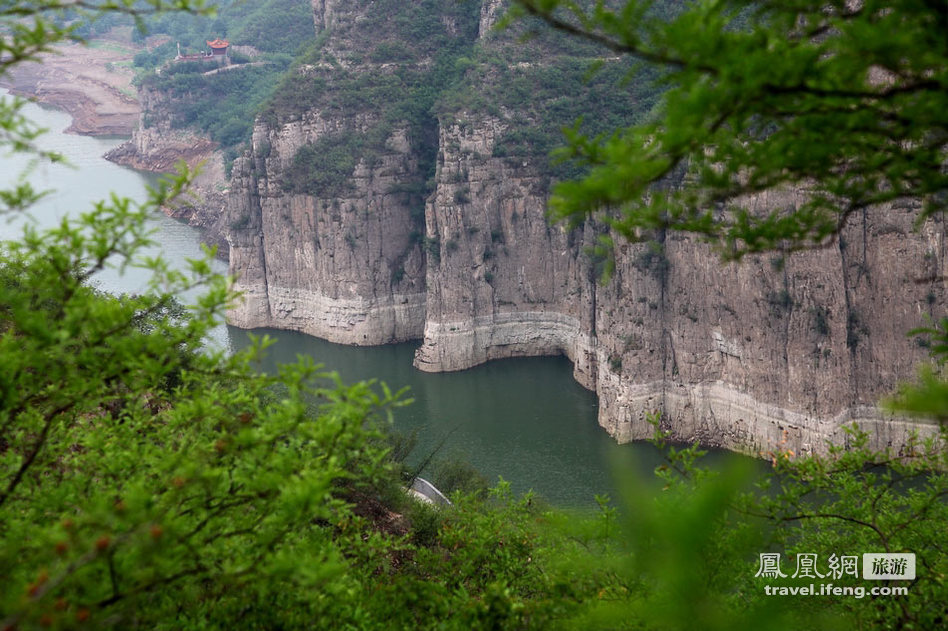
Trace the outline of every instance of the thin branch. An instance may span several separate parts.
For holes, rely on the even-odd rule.
[[[852,517],[835,513],[802,513],[797,515],[779,517],[778,520],[783,522],[790,521],[800,521],[808,519],[835,519],[863,526],[875,532],[888,551],[888,538],[876,524],[868,522]]]
[[[44,445],[55,421],[56,417],[75,406],[75,401],[70,401],[46,414],[43,428],[40,433],[30,452],[21,464],[15,475],[10,481],[6,489],[0,497],[0,506],[1,508],[14,491],[22,480],[26,472],[33,463]]]
[[[516,3],[528,13],[546,22],[551,26],[556,29],[600,45],[614,52],[628,55],[652,63],[679,68],[694,68],[716,77],[719,73],[717,68],[705,64],[692,62],[660,53],[646,50],[631,44],[617,41],[599,33],[585,30],[536,7],[528,0],[516,0]]]

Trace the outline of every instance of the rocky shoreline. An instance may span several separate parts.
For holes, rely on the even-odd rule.
[[[167,215],[204,230],[209,243],[216,244],[220,258],[227,259],[228,246],[217,225],[224,213],[225,182],[223,160],[215,142],[184,131],[156,130],[139,130],[143,102],[132,82],[134,75],[131,63],[139,49],[130,43],[128,34],[116,29],[106,38],[96,39],[84,44],[66,44],[55,47],[53,52],[42,55],[38,62],[19,64],[0,78],[0,86],[8,89],[11,93],[66,112],[73,118],[65,133],[95,136],[125,136],[131,139],[106,154],[105,159],[130,168],[157,173],[173,173],[178,161],[183,160],[193,169],[201,167],[187,202],[164,210]]]
[[[740,265],[724,265],[711,246],[689,235],[654,233],[637,243],[618,241],[608,254],[595,250],[606,228],[593,222],[570,228],[550,224],[546,212],[551,177],[540,156],[503,144],[530,125],[528,112],[457,105],[428,130],[438,138],[433,190],[422,198],[409,194],[422,179],[422,136],[392,126],[383,148],[359,164],[336,192],[294,190],[293,170],[302,147],[314,148],[342,132],[358,136],[386,114],[382,105],[359,115],[315,100],[302,112],[292,109],[256,121],[251,151],[235,161],[223,227],[231,246],[230,270],[245,298],[227,314],[232,325],[297,330],[339,343],[368,345],[422,338],[414,367],[429,372],[463,370],[496,358],[563,354],[572,360],[576,380],[599,395],[598,423],[620,443],[649,437],[654,429],[645,419],[659,411],[672,438],[763,456],[770,452],[821,453],[852,441],[845,429],[855,423],[871,433],[870,447],[910,450],[913,432],[924,438],[938,433],[935,425],[887,416],[877,403],[928,360],[927,347],[905,335],[942,310],[948,290],[942,281],[916,282],[920,278],[944,279],[948,261],[948,225],[939,216],[917,227],[918,208],[900,201],[854,215],[834,246],[784,257],[750,256]],[[369,2],[347,7],[316,5],[317,30],[334,23],[327,50],[351,73],[371,79],[385,71],[356,52],[377,44],[377,33],[362,28]],[[807,191],[793,189],[765,191],[747,202],[754,211],[799,207]],[[501,55],[503,44],[489,33],[497,1],[483,0],[479,38]],[[488,74],[471,74],[471,91],[488,94],[493,79]],[[610,281],[600,282],[607,257],[614,270]],[[329,94],[334,76],[328,69],[324,78]]]
[[[92,136],[130,136],[138,123],[140,107],[131,83],[134,74],[130,64],[136,51],[134,47],[114,39],[93,40],[88,45],[70,44],[56,46],[53,52],[42,55],[38,62],[18,64],[0,78],[0,87],[8,88],[12,94],[33,99],[69,113],[73,120],[65,132]]]
[[[162,174],[174,173],[179,162],[183,161],[191,169],[197,172],[187,195],[176,206],[163,208],[166,215],[200,229],[207,243],[218,246],[218,257],[227,260],[229,247],[223,233],[228,179],[226,175],[223,155],[217,143],[206,136],[188,129],[175,128],[172,123],[166,98],[148,89],[141,89],[138,94],[143,112],[148,112],[154,121],[151,126],[136,125],[130,139],[107,153],[104,158],[127,167]]]

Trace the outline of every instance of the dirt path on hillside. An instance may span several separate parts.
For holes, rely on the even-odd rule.
[[[8,88],[14,93],[66,111],[74,118],[66,132],[89,135],[129,135],[137,124],[140,110],[135,90],[131,83],[134,73],[130,63],[138,49],[115,39],[95,39],[87,45],[69,44],[57,46],[55,52],[43,55],[42,62],[23,63],[14,67],[10,73],[0,78],[0,86]]]

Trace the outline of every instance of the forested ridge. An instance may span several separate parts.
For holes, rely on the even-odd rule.
[[[769,472],[761,476],[736,461],[708,469],[699,447],[669,445],[656,415],[654,440],[668,456],[651,481],[619,469],[623,496],[597,499],[598,511],[566,513],[531,495],[514,497],[503,480],[486,485],[461,464],[441,471],[453,505],[435,508],[403,492],[417,472],[404,464],[410,441],[391,432],[391,409],[411,404],[410,395],[374,382],[347,384],[306,357],[267,376],[253,367],[270,342],[258,338],[249,350],[229,356],[206,347],[207,335],[238,297],[203,259],[180,271],[145,255],[148,213],[179,202],[193,176],[185,167],[140,203],[112,198],[45,231],[26,225],[21,238],[0,246],[0,629],[799,629],[938,629],[948,622],[948,562],[942,537],[948,520],[948,453],[942,436],[913,442],[900,454],[868,450],[867,435],[851,427],[849,445],[804,458],[775,447]],[[584,113],[593,120],[570,134],[572,162],[551,162],[551,177],[588,179],[557,188],[560,212],[585,212],[603,195],[628,193],[606,170],[637,136],[609,130],[649,124],[674,137],[660,122],[667,107],[657,86],[629,87],[629,76],[647,83],[653,72],[616,59],[603,65],[574,100],[563,93],[585,74],[602,27],[630,35],[650,7],[629,2],[626,13],[574,17],[536,39],[489,54],[444,25],[433,1],[418,14],[398,12],[402,2],[375,2],[379,41],[366,63],[398,67],[367,78],[334,66],[322,45],[271,16],[299,14],[299,4],[226,5],[216,19],[199,3],[129,3],[90,9],[92,16],[161,9],[142,23],[193,42],[211,28],[278,56],[292,46],[296,61],[273,57],[264,65],[207,77],[186,64],[157,76],[144,57],[145,87],[178,95],[177,124],[198,126],[225,146],[240,146],[250,129],[241,126],[253,110],[273,121],[297,115],[302,103],[378,113],[365,135],[342,134],[299,150],[286,185],[291,191],[332,195],[359,160],[370,160],[397,123],[430,144],[431,124],[461,108],[522,110],[524,128],[505,135],[495,156],[546,155],[558,144],[559,127]],[[2,8],[4,71],[60,41],[83,37],[86,13],[61,14],[57,2]],[[833,578],[852,592],[806,597],[771,597],[763,586],[806,587],[816,580],[799,563],[815,555],[825,576],[829,558],[877,552],[913,553],[918,563],[914,581],[867,581],[849,574]],[[948,352],[948,319],[915,333],[932,349],[933,361],[889,405],[942,422],[946,417],[944,362]],[[154,278],[140,294],[116,296],[97,291],[89,281],[104,266],[147,266]],[[34,147],[36,131],[15,99],[0,107],[0,145],[55,161]],[[924,168],[944,153],[944,128],[926,118],[930,128],[916,135],[936,147],[898,173],[930,184],[937,210],[945,190]],[[42,195],[25,182],[0,195],[0,215],[22,214]],[[546,50],[570,30],[583,32],[546,66],[520,66],[519,56]],[[672,42],[697,21],[684,11],[647,24]],[[924,79],[933,54],[941,73],[924,81],[944,81],[945,33],[913,68]],[[475,2],[444,7],[462,36],[475,27]],[[755,23],[752,6],[727,1],[718,10],[742,12],[741,29],[769,31],[768,13]],[[219,115],[207,116],[189,99],[223,90]],[[556,2],[523,2],[526,11],[557,26]],[[662,179],[674,165],[662,155],[642,166],[642,178]],[[782,554],[785,576],[763,579],[764,554]],[[612,109],[606,102],[623,85],[637,106]],[[270,70],[322,65],[334,72],[283,76]],[[897,8],[944,17],[943,7],[905,1]],[[666,147],[705,151],[693,138],[666,138]],[[197,286],[205,291],[195,305],[181,305],[176,297]],[[909,588],[902,596],[858,592],[876,586]],[[819,4],[805,4],[801,15],[827,15]],[[686,217],[684,228],[707,227],[700,217]],[[199,16],[163,12],[182,8]]]
[[[295,58],[314,42],[311,3],[298,0],[272,0],[264,3],[220,2],[214,17],[177,13],[162,13],[145,18],[144,25],[156,45],[149,45],[135,57],[134,63],[139,72],[135,82],[144,88],[160,92],[168,97],[172,127],[192,129],[204,133],[226,150],[231,160],[236,156],[242,143],[248,141],[254,117],[268,100],[282,76]],[[179,49],[184,56],[208,50],[206,42],[218,38],[224,39],[232,44],[228,58],[231,63],[248,66],[235,71],[205,74],[217,67],[196,61],[172,63]],[[144,126],[149,127],[154,123],[146,117]],[[134,37],[145,42],[142,35]]]

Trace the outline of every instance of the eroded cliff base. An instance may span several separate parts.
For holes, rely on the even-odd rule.
[[[851,439],[844,428],[855,422],[872,434],[870,447],[904,450],[913,431],[930,437],[934,425],[883,416],[875,406],[928,359],[924,343],[905,334],[944,309],[948,274],[944,221],[938,216],[917,228],[918,208],[900,201],[852,215],[838,240],[810,253],[749,257],[740,265],[724,265],[712,246],[686,235],[652,231],[635,243],[620,241],[603,253],[609,230],[594,218],[575,228],[550,224],[545,213],[553,181],[576,175],[549,162],[550,143],[561,140],[550,116],[572,117],[578,107],[615,121],[649,108],[655,93],[632,88],[630,101],[613,110],[609,82],[585,84],[583,96],[565,94],[564,77],[584,77],[591,59],[585,48],[525,48],[491,29],[501,2],[484,0],[478,13],[457,13],[423,26],[425,32],[438,33],[459,57],[439,69],[433,51],[399,30],[418,14],[393,4],[383,16],[362,1],[348,4],[314,2],[316,33],[333,27],[255,126],[251,150],[235,163],[226,221],[232,271],[246,299],[227,316],[236,326],[286,328],[349,344],[377,344],[421,338],[414,365],[425,371],[462,370],[496,358],[562,354],[573,360],[575,379],[599,395],[599,424],[620,442],[648,438],[654,430],[645,418],[658,411],[673,438],[760,455],[775,451],[819,453]],[[752,212],[799,206],[806,190],[765,191],[746,202]],[[410,118],[415,97],[448,84],[434,70],[457,73],[431,110]],[[600,72],[628,77],[626,68],[608,61]],[[602,271],[612,266],[611,280],[603,282]]]

